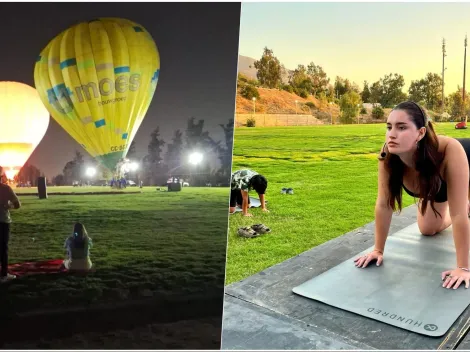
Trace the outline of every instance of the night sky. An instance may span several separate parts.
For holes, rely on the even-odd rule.
[[[204,119],[206,128],[214,140],[223,140],[224,136],[219,124],[225,124],[234,116],[236,85],[240,11],[240,3],[13,3],[0,3],[0,46],[1,50],[0,71],[0,81],[18,81],[34,86],[34,69],[35,61],[41,50],[58,34],[76,23],[100,17],[122,17],[138,23],[147,29],[155,40],[160,55],[161,67],[158,86],[148,112],[135,138],[138,156],[145,156],[151,131],[159,125],[162,138],[169,144],[174,131],[179,128],[184,131],[188,118]],[[66,162],[72,160],[76,149],[88,157],[88,153],[81,147],[51,118],[47,133],[29,160],[50,178],[62,172]]]

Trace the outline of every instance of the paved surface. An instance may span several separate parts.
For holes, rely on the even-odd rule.
[[[324,272],[361,252],[374,244],[374,222],[366,225],[243,280],[226,287],[225,296],[222,341],[222,350],[269,349],[383,349],[455,349],[458,344],[449,344],[466,331],[463,326],[468,327],[469,316],[467,311],[456,321],[448,336],[439,338],[427,337],[326,305],[294,294],[291,289]],[[390,235],[416,222],[416,206],[412,205],[393,217]],[[457,348],[470,348],[470,340],[465,338]]]

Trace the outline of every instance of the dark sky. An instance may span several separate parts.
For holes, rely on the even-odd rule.
[[[60,32],[79,22],[101,17],[123,17],[138,23],[147,29],[154,38],[160,54],[161,68],[157,89],[147,114],[135,138],[138,153],[143,156],[146,152],[151,130],[158,126],[165,141],[170,142],[175,129],[185,130],[188,117],[205,120],[206,129],[215,140],[224,140],[222,129],[217,125],[226,123],[234,117],[240,13],[240,3],[13,3],[0,3],[0,48],[1,52],[0,81],[18,81],[34,86],[34,63],[41,50]],[[29,160],[50,178],[61,172],[67,161],[73,158],[76,149],[89,156],[51,117],[48,132]]]

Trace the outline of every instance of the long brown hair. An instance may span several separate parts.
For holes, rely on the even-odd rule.
[[[418,185],[419,185],[420,198],[423,198],[421,209],[424,216],[427,206],[429,200],[435,215],[443,216],[434,208],[434,199],[441,185],[441,180],[439,172],[439,166],[442,160],[442,155],[438,152],[439,144],[438,139],[432,124],[428,119],[423,109],[417,104],[411,101],[407,101],[399,104],[392,109],[406,112],[418,130],[419,129],[426,126],[426,132],[424,136],[418,143],[418,147],[414,156],[415,168],[419,173]],[[385,157],[385,165],[390,175],[388,187],[390,196],[389,203],[393,210],[396,210],[396,203],[400,212],[402,209],[402,202],[403,180],[405,166],[398,155],[388,153]]]
[[[76,248],[83,248],[85,244],[85,242],[88,238],[88,234],[86,229],[84,225],[82,223],[78,222],[74,224],[73,234],[74,238],[74,243]]]

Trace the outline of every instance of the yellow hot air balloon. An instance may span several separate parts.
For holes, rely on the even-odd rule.
[[[4,169],[7,178],[13,180],[44,136],[47,130],[49,123],[49,113],[43,104],[36,89],[28,85],[17,82],[5,82],[0,82],[0,164]]]
[[[142,26],[129,20],[116,18],[102,18],[92,21],[80,23],[66,30],[53,39],[39,55],[34,70],[35,85],[44,104],[54,119],[93,157],[99,160],[104,166],[113,171],[121,159],[125,157],[150,104],[157,86],[160,68],[160,59],[158,50],[152,37]]]

